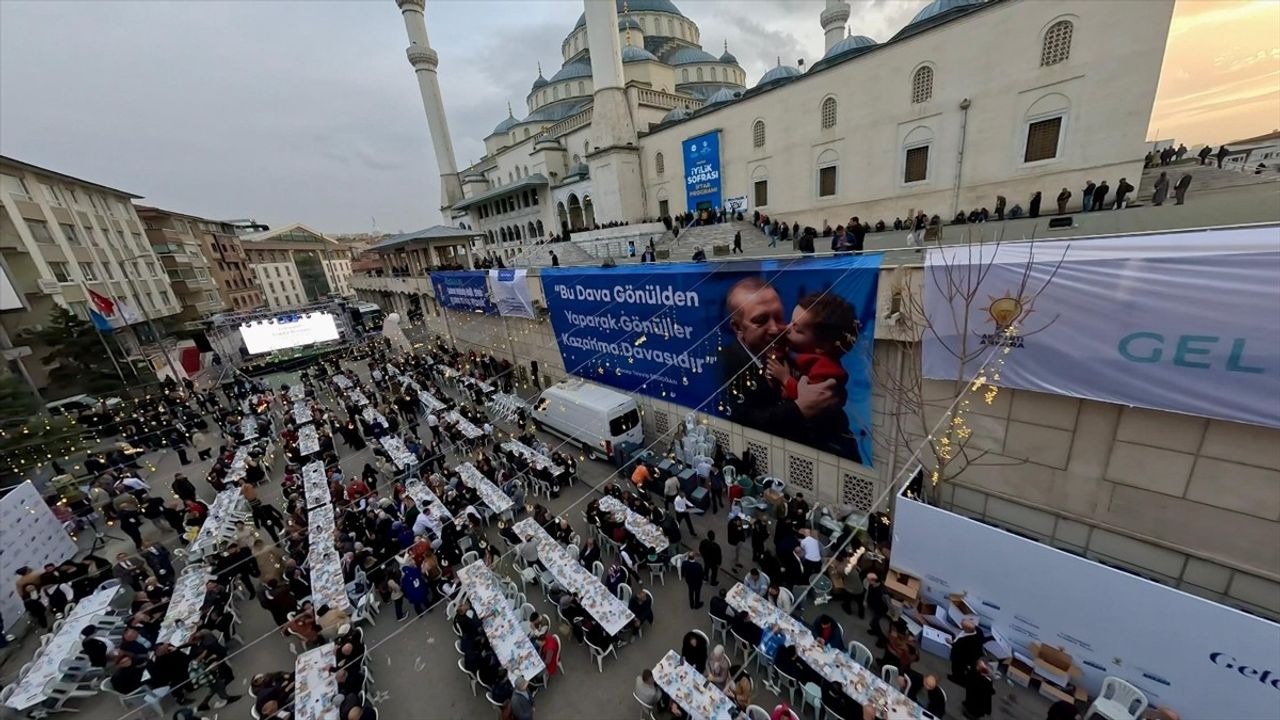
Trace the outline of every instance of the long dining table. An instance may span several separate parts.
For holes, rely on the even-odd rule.
[[[156,643],[169,643],[175,646],[180,646],[188,642],[198,628],[200,612],[206,596],[206,583],[214,577],[204,564],[193,564],[186,567],[175,584],[171,598],[157,637]]]
[[[634,620],[634,615],[622,601],[610,592],[600,581],[573,558],[532,518],[526,518],[513,525],[513,529],[522,540],[536,542],[539,552],[539,560],[562,588],[577,595],[582,606],[601,626],[610,635],[615,635]]]
[[[390,457],[394,465],[400,470],[404,470],[410,468],[417,462],[417,458],[413,454],[409,452],[404,443],[400,438],[393,435],[389,435],[380,439],[380,444]]]
[[[439,521],[443,522],[453,518],[452,514],[434,492],[422,480],[412,480],[405,484],[405,492],[415,501],[421,513],[429,513]]]
[[[421,389],[418,393],[419,402],[428,413],[446,409],[446,404],[431,393]]]
[[[854,661],[849,655],[829,647],[819,647],[811,632],[798,620],[792,617],[741,583],[737,583],[726,595],[729,606],[739,611],[746,611],[751,622],[761,628],[777,625],[786,638],[786,643],[795,647],[799,657],[824,678],[839,685],[848,696],[862,706],[871,706],[877,708],[877,716],[892,720],[919,720],[924,717],[923,708],[876,675]]]
[[[313,422],[313,414],[309,403],[304,400],[295,401],[290,411],[295,423],[300,426],[309,423]]]
[[[556,464],[549,458],[518,440],[511,440],[503,443],[502,447],[512,452],[526,460],[533,467],[550,471],[554,475],[559,475],[564,469]]]
[[[323,461],[316,460],[303,466],[302,474],[305,497],[308,509],[331,502],[328,479]]]
[[[445,420],[450,423],[454,424],[467,439],[473,440],[483,436],[481,430],[455,410],[445,414]]]
[[[625,528],[638,540],[656,553],[661,553],[669,547],[669,541],[660,529],[647,519],[630,509],[625,504],[613,497],[606,495],[599,500],[599,507],[616,519],[621,519]]]
[[[464,462],[456,467],[461,481],[465,485],[475,490],[485,504],[496,514],[501,514],[513,508],[514,502],[511,498],[486,477],[469,462]]]
[[[188,557],[194,560],[198,560],[234,535],[235,531],[234,525],[237,520],[250,515],[249,505],[238,486],[234,486],[220,492],[209,507],[208,513],[195,538],[187,548]]]
[[[304,385],[300,383],[290,386],[288,393],[288,398],[296,403],[304,400],[306,396],[306,389]]]
[[[90,624],[101,625],[101,620],[111,609],[113,602],[124,589],[120,584],[114,583],[109,587],[103,587],[81,600],[43,647],[39,648],[21,676],[11,685],[12,689],[3,704],[18,711],[26,711],[48,699],[47,684],[63,675],[58,668],[63,661],[79,653],[82,640],[81,631]]]
[[[519,677],[530,681],[545,671],[545,664],[515,613],[511,603],[503,594],[498,578],[480,559],[457,571],[464,591],[471,597],[471,605],[478,615],[491,647],[514,685]]]
[[[332,668],[336,662],[335,643],[328,643],[318,647],[298,654],[295,661],[294,716],[295,720],[339,720],[339,688]]]
[[[655,683],[685,711],[691,720],[733,720],[737,715],[736,705],[722,690],[711,683],[675,651],[671,649],[652,670]]]
[[[298,450],[301,455],[307,456],[318,452],[320,448],[319,437],[315,426],[311,424],[305,424],[298,431]]]
[[[313,605],[318,609],[324,605],[347,612],[351,609],[339,556],[335,544],[336,528],[332,504],[323,504],[308,510],[308,534],[309,544],[308,563],[310,574]]]

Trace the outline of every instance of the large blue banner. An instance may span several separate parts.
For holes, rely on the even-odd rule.
[[[497,308],[490,300],[486,281],[487,273],[483,271],[447,271],[430,273],[437,301],[445,308],[496,315]]]
[[[720,140],[719,131],[714,131],[683,141],[683,150],[687,208],[691,213],[704,209],[717,209],[721,207],[722,201],[720,169]]]
[[[870,465],[872,457],[871,416],[871,364],[880,256],[849,256],[836,258],[650,265],[606,269],[544,268],[542,280],[555,335],[567,371],[624,390],[670,401]]]

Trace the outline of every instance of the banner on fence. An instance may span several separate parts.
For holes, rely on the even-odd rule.
[[[493,300],[500,315],[533,319],[534,314],[527,276],[527,269],[494,269],[489,271]]]
[[[541,277],[556,338],[566,370],[581,377],[682,405],[870,465],[871,453],[870,377],[879,255],[820,259],[632,266],[607,269],[557,268],[543,270]]]
[[[431,272],[430,277],[434,288],[437,301],[445,308],[472,312],[482,312],[486,314],[496,314],[497,309],[490,300],[486,281],[487,273],[483,271],[448,271],[446,272]]]

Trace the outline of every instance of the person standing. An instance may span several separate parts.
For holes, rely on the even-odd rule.
[[[855,216],[851,219],[850,224],[846,229],[846,234],[848,246],[855,254],[859,254],[863,252],[865,245],[866,230],[859,218]]]
[[[966,686],[977,663],[983,657],[983,647],[987,639],[972,620],[966,619],[961,623],[961,633],[953,639],[947,639],[952,648],[950,652],[951,672],[947,678],[961,686]]]
[[[1041,204],[1042,193],[1040,191],[1036,191],[1032,196],[1029,202],[1029,217],[1034,218],[1038,218]]]
[[[1119,182],[1116,189],[1116,198],[1114,206],[1115,210],[1123,209],[1127,202],[1128,194],[1136,188],[1132,184],[1128,183],[1127,179],[1122,177]]]
[[[685,495],[684,492],[679,492],[673,502],[673,506],[678,522],[683,520],[691,535],[696,535],[696,531],[692,524],[691,516],[695,508]]]
[[[1094,190],[1092,201],[1092,211],[1099,211],[1105,209],[1105,204],[1106,198],[1110,190],[1110,188],[1104,179]]]
[[[1220,146],[1216,154],[1217,166],[1221,170],[1223,166],[1223,162],[1229,151],[1228,147],[1225,144]]]
[[[558,257],[554,251],[550,251],[551,267],[558,267],[560,264]]]
[[[1004,195],[997,195],[995,206],[995,213],[997,220],[1002,221],[1004,220],[1004,216],[1007,200]]]
[[[1174,187],[1175,201],[1175,205],[1183,205],[1187,191],[1192,181],[1192,175],[1186,172],[1179,180]]]
[[[1154,191],[1152,200],[1153,206],[1161,206],[1167,197],[1169,188],[1169,181],[1167,176],[1167,172],[1161,172],[1154,185]]]
[[[1092,202],[1096,187],[1092,180],[1088,180],[1082,192],[1082,212],[1086,213],[1092,211]]]
[[[1072,196],[1072,193],[1064,186],[1057,197],[1058,214],[1061,215],[1066,214],[1067,210],[1066,209],[1068,202]]]
[[[1209,156],[1211,155],[1213,151],[1211,146],[1207,145],[1201,149],[1197,155],[1201,166],[1205,165]]]
[[[1174,154],[1175,161],[1180,163],[1184,156],[1188,151],[1187,146],[1186,148],[1185,144],[1180,143],[1177,149]]]
[[[171,488],[175,495],[185,503],[195,501],[197,498],[196,490],[193,484],[184,474],[179,473],[175,475],[171,484]]]
[[[732,515],[729,520],[727,534],[727,540],[731,547],[733,556],[735,570],[740,570],[743,566],[741,562],[741,553],[742,547],[747,541],[746,530],[740,516]]]
[[[716,540],[714,531],[708,531],[699,546],[699,554],[704,558],[706,574],[710,585],[714,587],[719,587],[718,574],[722,561],[722,549]]]
[[[668,476],[664,483],[664,495],[665,507],[670,509],[675,499],[680,492],[680,483],[679,478],[673,474]]]
[[[743,253],[741,231],[736,231],[734,237],[733,242],[732,253],[736,253],[740,254]]]
[[[992,698],[994,694],[994,684],[990,674],[990,670],[985,661],[979,660],[975,671],[970,677],[965,685],[966,693],[965,699],[962,705],[964,717],[972,719],[985,717],[992,712]]]
[[[168,445],[174,450],[178,457],[181,465],[189,465],[190,461],[185,448],[185,441],[176,429],[168,435]]]
[[[701,592],[704,576],[704,570],[702,565],[699,561],[698,551],[691,551],[682,562],[680,572],[688,588],[689,598],[690,609],[700,609],[703,605],[701,598]]]
[[[877,646],[883,648],[886,644],[886,638],[880,626],[882,620],[887,616],[888,606],[886,592],[876,573],[869,573],[866,577],[866,603],[871,613],[870,624],[868,631],[871,635],[877,638]]]

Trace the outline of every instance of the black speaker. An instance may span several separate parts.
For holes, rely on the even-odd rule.
[[[192,338],[198,350],[203,353],[206,352],[213,352],[214,350],[205,332],[203,330],[194,332]]]
[[[1058,217],[1050,218],[1049,227],[1051,229],[1068,228],[1073,227],[1073,219],[1069,216],[1062,216]]]

